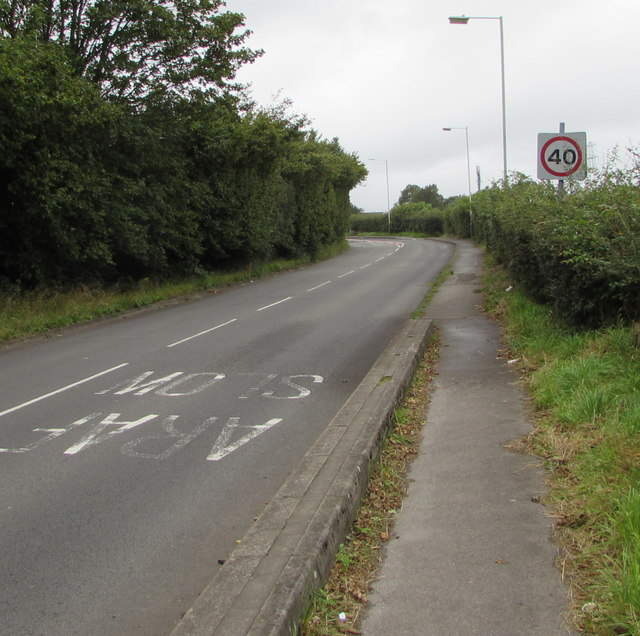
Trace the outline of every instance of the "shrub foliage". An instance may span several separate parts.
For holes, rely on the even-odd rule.
[[[569,195],[560,199],[553,185],[533,181],[523,175],[515,175],[507,189],[496,186],[473,194],[471,217],[467,202],[461,199],[446,210],[445,232],[467,237],[472,230],[474,239],[482,241],[498,260],[535,300],[547,303],[575,324],[590,327],[597,327],[618,322],[630,322],[640,320],[640,188],[635,182],[634,171],[606,170],[582,187],[573,187]]]
[[[285,106],[259,110],[233,91],[214,95],[207,91],[186,96],[164,91],[131,102],[105,97],[102,85],[79,74],[67,47],[27,37],[0,38],[0,289],[16,290],[168,277],[205,271],[231,264],[311,254],[345,236],[350,212],[349,191],[367,175],[362,162],[342,149],[337,140],[325,141],[306,128],[306,119],[290,115]]]
[[[409,203],[399,203],[392,208],[389,215],[382,213],[371,213],[367,214],[359,213],[351,215],[350,222],[351,231],[358,233],[405,233],[420,234],[428,236],[439,236],[443,234],[444,215],[442,209],[434,208],[430,204],[422,202],[413,202]]]

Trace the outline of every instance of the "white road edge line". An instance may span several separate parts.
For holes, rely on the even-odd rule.
[[[262,311],[288,301],[292,299],[294,297],[286,297],[286,298],[263,307],[256,310],[258,312]]]
[[[0,413],[0,417],[21,409],[48,398],[73,388],[97,378],[112,372],[129,365],[129,363],[124,363],[106,370],[51,392],[1,412]]]
[[[323,283],[311,288],[306,290],[307,292],[311,292],[331,283],[331,281],[327,281]]]
[[[196,338],[228,325],[238,320],[237,317],[226,322],[211,328],[195,334],[178,341],[171,344],[167,345],[167,348],[171,348],[179,345]]]

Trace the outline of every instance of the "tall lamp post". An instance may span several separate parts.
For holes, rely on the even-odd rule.
[[[505,84],[504,42],[503,25],[503,16],[451,16],[448,21],[452,24],[459,24],[466,25],[469,20],[499,20],[501,60],[502,116],[503,168],[504,180],[503,178],[504,187],[507,187],[508,183],[507,158],[506,127],[506,107]]]
[[[389,233],[391,233],[391,224],[390,209],[389,186],[388,160],[384,159],[378,159],[372,158],[368,161],[381,161],[385,162],[386,178],[387,205],[388,229]]]
[[[472,205],[471,207],[471,182],[470,163],[469,144],[468,127],[443,127],[442,131],[465,130],[466,146],[467,169],[468,185],[469,213],[470,217],[469,221],[470,227],[470,236],[473,236]]]

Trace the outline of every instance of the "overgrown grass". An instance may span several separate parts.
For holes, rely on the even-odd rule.
[[[427,307],[440,287],[453,272],[453,271],[450,267],[446,267],[431,285],[429,290],[420,304],[412,313],[411,318],[416,319],[421,318],[425,313]]]
[[[117,315],[132,310],[171,300],[195,298],[200,293],[215,293],[231,285],[306,265],[313,261],[329,258],[345,250],[348,244],[344,241],[323,251],[313,259],[309,257],[293,260],[276,260],[227,272],[216,272],[168,282],[156,282],[146,279],[126,289],[118,288],[90,288],[86,287],[65,291],[49,290],[20,294],[0,294],[0,343],[100,318]]]
[[[487,308],[502,324],[510,357],[518,360],[536,410],[537,426],[528,440],[527,449],[543,458],[550,473],[547,509],[555,518],[558,538],[565,552],[560,565],[565,582],[570,586],[573,602],[572,618],[576,627],[592,635],[640,635],[640,436],[640,355],[633,328],[618,327],[592,331],[574,331],[556,319],[550,310],[527,299],[498,268],[490,267],[486,274]]]
[[[340,547],[330,576],[325,586],[314,595],[299,630],[300,636],[333,636],[346,633],[356,634],[361,612],[367,602],[368,591],[381,562],[381,551],[384,543],[391,539],[396,512],[401,506],[407,487],[406,471],[409,463],[417,453],[432,383],[438,359],[439,338],[437,332],[432,339],[405,398],[395,414],[395,422],[387,437],[378,462],[372,471],[367,492],[345,541]]]

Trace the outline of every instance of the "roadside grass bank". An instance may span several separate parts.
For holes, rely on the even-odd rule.
[[[620,327],[577,331],[555,319],[551,310],[528,300],[511,282],[505,273],[487,260],[484,283],[485,309],[501,323],[505,341],[504,355],[517,364],[534,408],[534,430],[519,446],[521,450],[540,457],[548,471],[548,492],[545,499],[546,512],[554,518],[557,539],[562,551],[558,566],[571,594],[572,604],[570,619],[577,629],[595,635],[640,635],[640,353],[636,327]]]
[[[379,458],[371,474],[368,488],[349,533],[340,547],[330,576],[324,587],[314,594],[299,628],[299,636],[335,636],[341,634],[359,634],[358,627],[361,613],[368,601],[368,590],[381,563],[383,543],[393,539],[393,523],[406,493],[408,465],[418,452],[431,386],[435,373],[440,345],[438,332],[434,329],[430,342],[405,398],[395,413],[395,422],[386,439]]]
[[[70,290],[43,290],[19,294],[0,294],[0,342],[6,342],[96,319],[118,315],[128,311],[150,306],[157,303],[179,300],[188,301],[203,293],[216,293],[232,285],[265,277],[277,273],[302,267],[308,264],[333,257],[347,249],[347,242],[343,241],[323,250],[314,257],[308,257],[292,260],[275,260],[225,272],[213,272],[188,278],[160,282],[147,279],[125,286],[109,288],[83,287]]]

